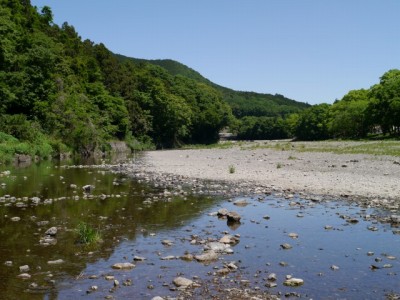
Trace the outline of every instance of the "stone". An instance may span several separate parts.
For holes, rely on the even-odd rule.
[[[217,216],[222,217],[223,217],[227,216],[229,212],[226,208],[221,208],[223,209],[219,209],[217,213]]]
[[[193,281],[189,279],[182,277],[178,277],[174,279],[173,282],[177,287],[181,287],[186,288],[193,284]]]
[[[194,257],[193,255],[189,253],[185,253],[184,255],[179,258],[186,261],[191,261],[195,258]]]
[[[232,212],[228,212],[227,217],[228,221],[233,222],[240,222],[241,217],[237,212],[231,211]]]
[[[299,235],[296,233],[289,233],[288,236],[294,239],[297,239]]]
[[[147,259],[145,257],[135,256],[134,256],[133,260],[136,261],[143,261]]]
[[[168,246],[172,246],[173,244],[174,243],[170,240],[163,240],[162,243],[163,245]]]
[[[282,249],[287,250],[291,249],[292,247],[290,244],[286,243],[280,245]]]
[[[270,281],[276,281],[277,279],[277,275],[274,273],[272,273],[268,275],[267,280]]]
[[[228,268],[233,270],[237,270],[239,268],[232,262],[227,265]]]
[[[113,269],[127,270],[132,269],[136,266],[135,265],[131,263],[127,262],[123,262],[125,263],[117,263],[112,266]]]
[[[211,250],[199,255],[195,255],[194,257],[197,261],[202,262],[206,262],[213,261],[218,259],[218,254],[215,252]]]
[[[226,235],[222,237],[219,241],[220,243],[229,244],[237,244],[239,242],[239,238],[231,235]]]
[[[57,239],[54,238],[49,236],[47,236],[45,237],[40,239],[39,243],[41,244],[39,245],[46,246],[53,245],[57,244]]]
[[[268,288],[272,288],[277,287],[277,283],[273,282],[268,282],[264,285]]]
[[[104,277],[106,279],[104,280],[110,281],[115,279],[115,277],[111,275],[108,275]]]
[[[94,190],[95,186],[91,185],[86,185],[82,187],[83,191],[86,193],[90,193]]]
[[[45,235],[55,236],[57,233],[57,227],[52,227],[48,229],[45,233]]]
[[[339,268],[339,267],[335,265],[332,265],[330,268],[335,271],[340,269]]]
[[[390,218],[392,223],[400,223],[400,215],[391,215]]]
[[[22,265],[24,266],[20,266],[19,269],[21,273],[25,273],[29,271],[30,269],[31,268],[27,265]]]
[[[292,278],[285,280],[283,284],[286,286],[300,286],[304,284],[304,280],[299,278]]]
[[[154,297],[150,300],[163,300],[165,299],[159,296],[155,296],[157,297]]]
[[[27,273],[23,273],[16,276],[19,278],[24,279],[30,279],[31,277],[31,275]]]
[[[13,264],[13,262],[11,261],[7,261],[3,264],[6,266],[12,266]]]
[[[55,265],[64,263],[64,260],[60,259],[56,260],[46,262],[50,265]]]
[[[238,200],[233,203],[235,205],[240,207],[244,207],[248,205],[249,203],[244,199],[242,200]]]
[[[20,221],[22,219],[19,217],[13,217],[12,216],[11,221],[16,222]]]
[[[204,248],[206,250],[211,250],[215,252],[222,253],[220,252],[224,252],[231,246],[226,244],[218,242],[211,242],[207,244],[206,244]]]
[[[170,255],[170,256],[161,257],[160,259],[163,260],[173,260],[178,258],[175,256]]]
[[[221,276],[226,275],[230,273],[230,269],[226,268],[222,268],[222,269],[217,270],[216,274]]]

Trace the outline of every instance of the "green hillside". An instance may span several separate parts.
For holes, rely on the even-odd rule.
[[[117,58],[122,61],[133,61],[137,63],[148,63],[159,66],[167,70],[173,76],[179,75],[210,85],[221,93],[224,100],[231,106],[233,113],[237,118],[241,118],[245,116],[266,116],[271,117],[286,116],[289,114],[299,112],[306,108],[310,107],[310,105],[290,99],[278,94],[275,95],[241,91],[237,91],[224,87],[212,82],[203,76],[198,72],[179,62],[170,59],[158,60],[150,60],[131,58],[121,55],[116,55]]]
[[[44,6],[40,12],[29,1],[9,0],[0,0],[0,161],[11,160],[16,153],[44,157],[68,151],[89,155],[97,151],[108,151],[108,141],[123,140],[136,147],[149,146],[158,148],[175,147],[185,143],[211,143],[218,140],[218,132],[229,124],[233,118],[230,108],[223,100],[220,93],[209,85],[183,76],[173,76],[163,68],[146,62],[120,61],[102,44],[96,44],[89,40],[82,40],[72,25],[65,23],[60,26],[53,23],[53,15],[50,7]]]

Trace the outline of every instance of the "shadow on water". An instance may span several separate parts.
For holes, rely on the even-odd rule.
[[[128,178],[96,168],[65,167],[66,163],[46,162],[11,170],[0,178],[0,232],[0,299],[69,299],[74,298],[101,299],[110,294],[119,299],[150,299],[155,296],[177,296],[171,280],[179,274],[188,278],[197,277],[204,287],[193,290],[194,297],[199,299],[210,298],[222,287],[249,287],[263,291],[319,299],[382,299],[389,292],[399,293],[400,251],[400,235],[394,235],[390,225],[363,219],[368,214],[382,214],[390,212],[375,211],[339,202],[314,203],[298,198],[289,201],[269,196],[257,198],[244,198],[251,204],[239,207],[225,199],[202,196],[177,196],[172,199],[164,197],[162,191]],[[191,240],[220,239],[225,233],[240,235],[240,243],[232,247],[234,254],[220,256],[219,260],[209,265],[175,259],[185,253],[200,254],[204,246]],[[76,243],[75,227],[82,221],[101,231],[103,242],[96,246],[84,247]],[[242,216],[241,224],[230,224],[210,214],[222,207],[236,211]],[[56,245],[44,246],[39,242],[47,229],[54,226],[58,228]],[[146,257],[145,261],[136,263],[135,269],[124,271],[111,269],[111,265],[119,262],[133,262],[134,256]],[[239,267],[237,271],[223,276],[214,276],[215,270],[232,261]],[[296,288],[286,287],[282,284],[287,275],[304,279],[305,285]],[[31,278],[24,280],[17,277],[21,272],[18,267],[28,265]],[[266,288],[267,276],[275,272],[277,287],[272,289]],[[121,283],[114,289],[114,282],[105,280],[105,275],[112,276]],[[85,194],[82,187],[86,185],[96,186],[91,194]],[[65,262],[54,266],[47,263],[60,258]],[[31,197],[40,197],[40,205],[33,205]],[[344,220],[345,214],[358,221],[353,223]],[[281,246],[288,242],[293,248],[284,251]],[[161,243],[164,239],[172,240],[172,245],[166,246]],[[299,234],[297,240],[287,236],[292,232]],[[97,290],[87,294],[91,286],[97,286]],[[13,261],[11,266],[4,265],[5,261]],[[207,293],[203,294],[205,285],[209,285]],[[332,265],[339,266],[338,270],[332,270]],[[145,205],[145,200],[151,200],[151,204]],[[19,217],[20,221],[11,221],[15,217]],[[169,255],[171,260],[161,260]]]
[[[11,170],[10,175],[0,177],[0,184],[3,183],[0,193],[0,250],[0,291],[1,299],[28,299],[39,298],[58,299],[58,283],[68,277],[75,278],[90,264],[102,259],[107,260],[121,241],[129,240],[134,241],[138,232],[144,234],[148,231],[172,231],[199,215],[201,211],[215,204],[216,200],[204,197],[200,199],[177,197],[168,201],[161,199],[150,207],[142,204],[149,195],[158,195],[160,191],[121,176],[98,169],[82,168],[65,168],[65,162],[54,166],[50,161]],[[76,244],[76,234],[74,230],[79,222],[85,222],[101,232],[103,243],[91,250]],[[43,247],[39,242],[47,229],[54,226],[58,227],[57,244]],[[23,280],[16,277],[21,273],[18,267],[28,265],[31,279]],[[96,186],[90,196],[83,192],[83,185]],[[61,259],[66,263],[53,266],[46,262]],[[40,205],[33,205],[32,197],[40,197]],[[12,261],[12,266],[5,266],[5,261]],[[11,221],[15,217],[19,217],[20,221]],[[33,283],[33,289],[28,288]],[[20,294],[24,290],[28,292]]]

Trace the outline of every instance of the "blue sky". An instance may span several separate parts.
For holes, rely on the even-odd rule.
[[[400,69],[400,0],[195,0],[31,0],[32,5],[40,7],[47,5],[52,8],[55,22],[60,25],[66,21],[75,28],[82,38],[105,44],[110,51],[132,57],[150,59],[174,59],[194,69],[213,82],[232,89],[284,95],[292,99],[313,104],[325,102],[331,103],[353,89],[368,88],[379,81],[379,77],[390,69]]]

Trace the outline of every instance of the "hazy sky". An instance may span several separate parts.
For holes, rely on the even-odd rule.
[[[296,100],[313,104],[322,102],[331,103],[353,89],[368,88],[379,81],[379,77],[389,69],[400,68],[400,0],[205,0],[31,0],[32,4],[40,7],[47,5],[52,8],[55,22],[60,25],[66,21],[75,28],[82,38],[105,44],[110,51],[132,57],[150,59],[174,59],[194,69],[213,82],[233,89],[285,95]]]

